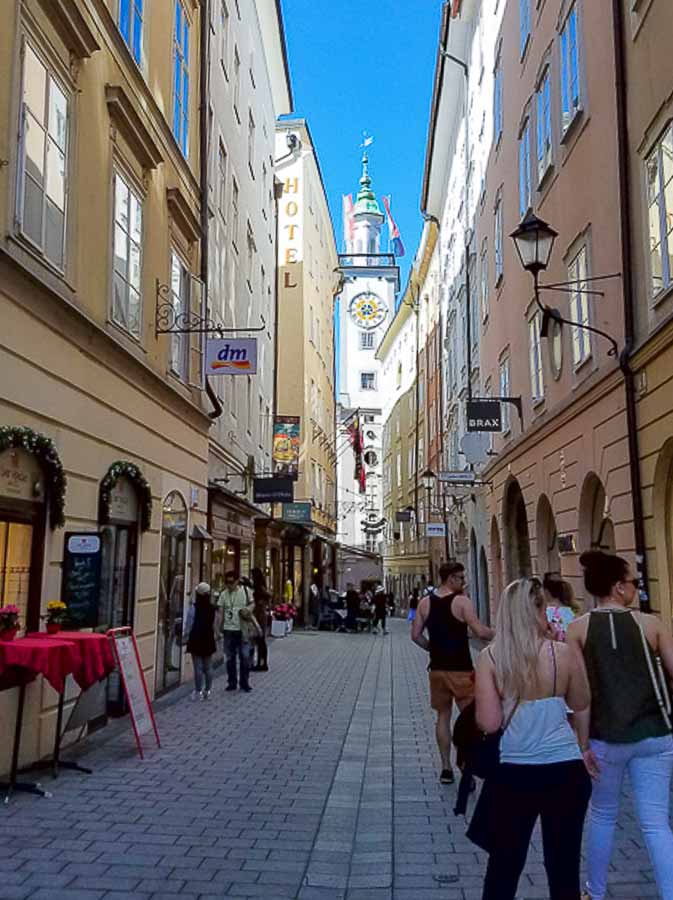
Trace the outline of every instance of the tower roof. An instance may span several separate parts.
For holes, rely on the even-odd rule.
[[[362,175],[360,179],[360,188],[353,211],[354,216],[361,214],[383,216],[377,202],[375,194],[371,188],[371,179],[368,172],[368,157],[365,150],[362,159]]]

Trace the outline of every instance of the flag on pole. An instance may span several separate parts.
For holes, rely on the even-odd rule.
[[[394,255],[402,258],[405,254],[405,249],[400,234],[399,229],[392,216],[391,209],[391,195],[383,196],[383,202],[386,212],[390,241]]]
[[[342,196],[343,235],[345,252],[348,252],[354,236],[353,225],[353,199],[352,194]]]

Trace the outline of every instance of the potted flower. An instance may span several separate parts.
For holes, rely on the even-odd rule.
[[[47,633],[51,634],[55,634],[60,631],[67,611],[67,607],[65,603],[59,600],[48,601],[47,607],[46,624]]]
[[[13,641],[19,629],[19,616],[20,612],[18,607],[13,604],[8,604],[0,608],[0,641]]]
[[[275,637],[284,637],[291,629],[291,622],[294,615],[294,607],[286,603],[282,603],[275,606],[272,611],[272,623],[271,634]]]

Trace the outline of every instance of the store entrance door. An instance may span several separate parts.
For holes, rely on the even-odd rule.
[[[101,528],[102,542],[102,559],[101,590],[98,617],[98,623],[107,629],[127,626],[134,627],[137,556],[137,525],[121,525],[111,524]],[[120,716],[126,713],[126,706],[119,674],[115,672],[108,677],[106,692],[106,712],[108,716]]]
[[[178,685],[181,679],[183,612],[184,614],[187,520],[187,507],[179,493],[173,492],[166,497],[163,508],[159,589],[159,604],[157,638],[156,693],[162,693]]]

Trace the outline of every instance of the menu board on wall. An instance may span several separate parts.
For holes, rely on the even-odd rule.
[[[101,580],[101,534],[90,532],[65,534],[61,598],[68,608],[68,624],[75,627],[95,627],[98,623],[98,608]]]
[[[120,672],[140,756],[143,757],[142,736],[153,733],[159,747],[160,742],[149,695],[133,631],[128,626],[108,631],[108,635],[112,640],[114,650]]]

